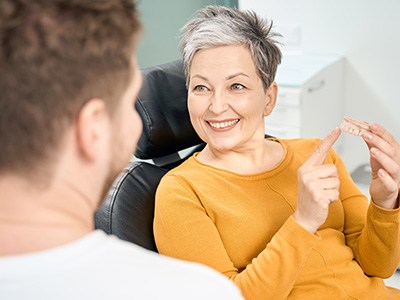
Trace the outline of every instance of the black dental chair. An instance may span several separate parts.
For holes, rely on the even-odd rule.
[[[162,176],[172,168],[178,165],[187,157],[203,148],[204,144],[197,135],[191,125],[187,109],[187,92],[182,62],[178,60],[170,63],[142,70],[143,74],[143,86],[137,101],[136,107],[143,121],[143,132],[140,138],[135,155],[135,159],[127,166],[114,183],[105,201],[95,214],[95,228],[104,230],[107,234],[112,234],[150,250],[157,251],[153,235],[154,200],[156,188]],[[186,149],[183,155],[180,151]]]

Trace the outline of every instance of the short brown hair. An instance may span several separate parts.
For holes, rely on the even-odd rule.
[[[10,172],[24,173],[48,161],[53,155],[60,143],[60,138],[86,101],[93,98],[103,98],[111,110],[121,97],[131,79],[131,63],[136,39],[141,27],[135,2],[131,0],[0,0],[0,172]]]

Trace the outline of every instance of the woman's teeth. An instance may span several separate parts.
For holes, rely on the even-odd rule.
[[[214,128],[222,129],[223,128],[229,127],[239,122],[239,119],[234,120],[225,122],[209,122],[210,125]]]

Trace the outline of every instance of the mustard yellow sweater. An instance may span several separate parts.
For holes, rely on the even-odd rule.
[[[400,261],[400,209],[386,210],[368,202],[353,182],[339,156],[331,149],[326,162],[336,164],[340,178],[340,200],[330,205],[328,219],[313,235],[297,224],[292,215],[296,207],[297,195],[297,170],[309,156],[319,141],[315,139],[278,140],[285,147],[285,156],[281,163],[273,170],[253,175],[242,175],[203,164],[194,156],[164,176],[157,190],[154,229],[156,243],[160,253],[185,260],[203,263],[223,273],[238,285],[246,299],[400,299],[400,291],[385,286],[382,279],[392,275]]]

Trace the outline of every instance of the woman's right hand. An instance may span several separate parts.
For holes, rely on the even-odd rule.
[[[299,224],[311,233],[315,233],[320,226],[324,223],[327,218],[330,204],[338,199],[340,182],[338,176],[337,170],[335,164],[324,164],[327,154],[339,137],[341,132],[340,128],[336,128],[325,137],[302,166],[298,169],[298,196],[297,207],[293,216]]]

